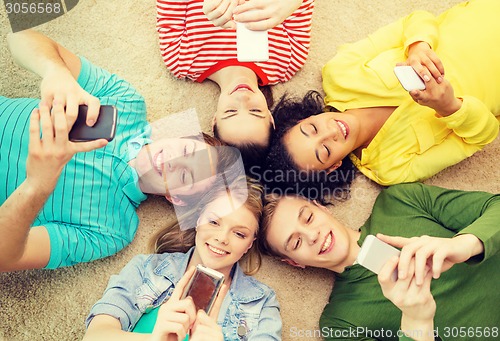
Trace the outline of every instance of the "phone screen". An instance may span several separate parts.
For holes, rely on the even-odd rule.
[[[93,127],[87,126],[86,122],[88,107],[85,105],[80,105],[77,119],[74,124],[69,133],[69,139],[74,142],[81,142],[102,139],[110,141],[114,138],[115,133],[117,112],[116,107],[109,105],[101,105],[98,118]]]
[[[190,284],[187,290],[183,296],[191,296],[193,300],[197,310],[202,309],[208,314],[217,296],[219,290],[223,280],[224,279],[213,277],[206,273],[197,269],[191,280]]]

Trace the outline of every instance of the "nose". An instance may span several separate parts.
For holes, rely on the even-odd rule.
[[[323,130],[318,133],[318,137],[323,141],[324,140],[332,139],[336,142],[339,137],[340,132],[338,126],[335,122],[335,124],[330,124],[326,126]]]
[[[228,232],[223,226],[218,232],[215,237],[215,240],[221,244],[223,245],[227,245],[228,243]]]
[[[305,237],[309,245],[313,245],[318,241],[319,235],[319,230],[315,229],[307,229],[304,234],[305,234]]]

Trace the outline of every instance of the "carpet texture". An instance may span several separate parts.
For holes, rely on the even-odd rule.
[[[174,79],[167,71],[160,57],[155,26],[155,2],[151,0],[81,0],[75,8],[63,16],[36,28],[75,53],[85,56],[94,63],[121,76],[133,84],[146,99],[150,121],[193,107],[197,110],[202,128],[208,133],[218,88],[210,82],[199,84]],[[35,270],[0,275],[0,340],[78,340],[84,336],[84,320],[94,302],[100,298],[110,276],[118,272],[134,255],[147,252],[146,246],[149,236],[164,225],[167,218],[175,216],[171,205],[158,198],[149,198],[138,210],[141,222],[135,239],[132,244],[116,255],[99,261],[53,271]],[[339,45],[360,39],[376,29],[418,9],[424,9],[437,14],[460,1],[454,0],[317,0],[313,21],[312,41],[309,58],[304,67],[289,82],[274,86],[275,99],[285,92],[301,95],[310,89],[321,90],[321,68],[335,53]],[[312,269],[298,270],[266,257],[263,267],[256,277],[276,289],[281,306],[284,340],[319,340],[318,319],[334,284],[332,273]],[[426,183],[451,188],[500,192],[500,172],[494,160],[500,155],[500,143],[498,139],[482,151],[426,181]],[[9,97],[36,97],[39,93],[39,79],[14,65],[6,45],[6,34],[11,31],[4,7],[0,11],[0,94]],[[352,186],[351,199],[334,205],[331,209],[348,227],[358,228],[369,215],[374,201],[381,188],[360,174]]]

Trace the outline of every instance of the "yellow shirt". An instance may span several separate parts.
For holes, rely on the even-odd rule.
[[[384,106],[397,107],[369,145],[362,152],[360,160],[351,153],[350,158],[363,174],[380,184],[385,185],[422,180],[470,156],[495,139],[499,131],[500,113],[500,0],[474,0],[457,5],[437,17],[427,12],[417,11],[381,29],[361,41],[340,47],[337,55],[323,67],[323,87],[326,94],[325,103],[342,111],[357,108]],[[397,62],[406,61],[408,46],[417,41],[424,41],[430,44],[442,61],[445,69],[445,77],[451,82],[456,96],[464,100],[461,109],[447,117],[441,117],[432,109],[415,103],[407,92],[402,88],[394,74],[393,69]]]

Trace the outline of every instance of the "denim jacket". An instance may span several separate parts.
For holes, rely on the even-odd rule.
[[[136,256],[123,268],[119,275],[112,275],[102,298],[93,306],[89,315],[86,320],[87,327],[94,316],[101,314],[113,316],[120,321],[122,330],[131,331],[137,322],[144,313],[159,306],[170,297],[177,283],[185,273],[189,260],[194,248],[185,253],[168,253]],[[256,340],[281,340],[282,323],[277,299],[274,291],[264,284],[249,276],[245,275],[237,264],[229,291],[222,304],[217,321],[222,328],[225,340],[245,341]]]

